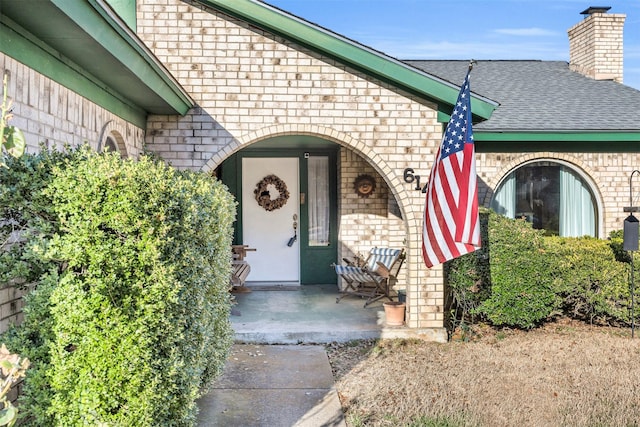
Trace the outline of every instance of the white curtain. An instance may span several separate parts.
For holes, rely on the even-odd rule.
[[[596,226],[595,209],[590,191],[585,184],[582,179],[568,168],[562,167],[560,171],[560,201],[559,224],[559,232],[560,236],[569,237],[578,237],[586,235],[595,236]]]
[[[515,218],[516,200],[516,181],[515,173],[511,173],[503,182],[495,194],[491,206],[494,211],[504,216],[511,218]]]
[[[308,194],[309,238],[309,246],[329,246],[329,233],[330,221],[329,210],[330,206],[329,199],[329,161],[328,157],[320,156],[311,156],[308,160]]]

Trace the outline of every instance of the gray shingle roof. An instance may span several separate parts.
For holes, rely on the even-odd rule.
[[[476,62],[471,74],[471,91],[498,102],[500,106],[496,109],[490,119],[474,126],[474,130],[511,132],[524,131],[640,131],[640,91],[612,81],[596,81],[569,70],[568,63],[561,61],[518,60],[488,60]],[[410,65],[460,86],[468,67],[468,61],[426,60],[404,60]]]

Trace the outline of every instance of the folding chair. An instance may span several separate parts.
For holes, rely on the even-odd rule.
[[[347,284],[341,292],[342,295],[336,299],[336,303],[339,303],[341,299],[348,295],[355,295],[367,298],[364,307],[382,298],[392,299],[390,295],[390,289],[397,279],[397,275],[404,260],[404,250],[385,248],[372,248],[362,267],[348,262],[347,265],[339,265],[333,264],[336,272],[344,281]]]

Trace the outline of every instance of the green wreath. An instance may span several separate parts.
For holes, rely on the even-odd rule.
[[[286,184],[279,178],[275,175],[268,175],[258,182],[254,191],[254,196],[259,205],[267,211],[272,211],[280,208],[286,204],[289,197],[289,193]],[[268,187],[269,185],[273,185],[280,195],[277,198],[272,200]]]

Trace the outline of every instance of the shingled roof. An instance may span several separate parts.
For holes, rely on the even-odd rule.
[[[500,104],[489,119],[474,126],[474,130],[485,132],[563,132],[600,131],[607,132],[640,130],[640,91],[613,81],[598,81],[569,70],[568,62],[531,60],[488,60],[476,62],[471,75],[471,88],[473,92],[496,101]],[[403,62],[453,83],[463,81],[469,61],[442,60],[408,60]]]

